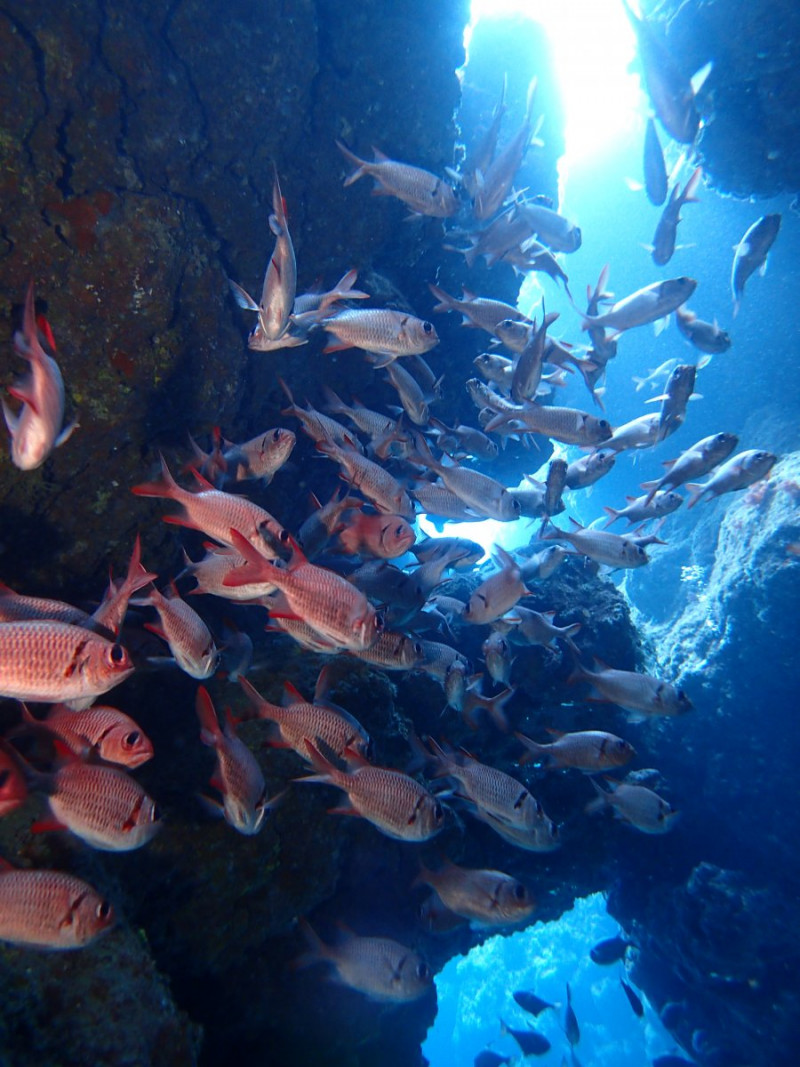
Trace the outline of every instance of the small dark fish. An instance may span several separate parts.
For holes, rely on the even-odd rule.
[[[507,1026],[501,1018],[501,1031],[503,1035],[510,1035],[518,1044],[525,1057],[532,1055],[542,1055],[548,1052],[551,1047],[549,1040],[543,1035],[532,1029],[514,1029]]]
[[[736,247],[732,268],[731,285],[734,302],[734,318],[737,314],[747,280],[756,271],[764,272],[768,253],[778,235],[781,223],[781,214],[769,214],[758,219],[746,232]]]
[[[623,938],[617,936],[612,938],[603,940],[594,946],[590,951],[590,957],[593,962],[599,965],[610,965],[620,960],[624,959],[627,949],[631,943]]]
[[[649,118],[647,124],[645,135],[643,167],[647,197],[654,206],[662,206],[666,200],[668,185],[668,179],[663,152],[653,118]]]
[[[625,993],[629,1003],[635,1015],[641,1019],[644,1015],[644,1007],[640,998],[631,987],[624,979],[620,979],[620,983]]]
[[[687,1059],[681,1056],[672,1054],[665,1054],[654,1059],[652,1067],[695,1067],[694,1062]]]
[[[545,1010],[549,1008],[555,1008],[555,1005],[542,999],[533,993],[528,991],[518,991],[513,993],[513,998],[517,1005],[527,1012],[537,1017]]]
[[[500,1067],[500,1065],[509,1064],[513,1061],[510,1056],[503,1056],[491,1050],[487,1049],[477,1054],[474,1060],[474,1067]]]
[[[571,1046],[578,1044],[580,1040],[580,1030],[577,1018],[572,1006],[570,985],[566,982],[567,1002],[565,1013],[564,1032]]]

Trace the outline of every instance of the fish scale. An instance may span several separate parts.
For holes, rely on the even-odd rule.
[[[100,635],[78,626],[52,621],[34,620],[17,622],[0,623],[0,695],[35,702],[60,702],[97,696],[117,685],[134,670],[127,651]]]
[[[117,768],[75,761],[61,767],[53,777],[48,799],[50,808],[55,819],[91,846],[104,851],[130,851],[145,845],[160,828],[160,818],[155,803],[135,780]]]
[[[114,918],[111,908],[91,886],[74,876],[60,872],[44,870],[21,870],[11,869],[0,873],[0,940],[55,949],[78,948],[88,943],[113,924]]]
[[[464,755],[449,755],[437,746],[436,757],[440,764],[442,776],[455,778],[463,788],[469,800],[502,821],[521,828],[531,828],[540,819],[540,807],[536,800],[520,782],[504,772],[483,764]]]
[[[53,707],[41,724],[56,734],[77,751],[86,746],[96,748],[101,758],[109,762],[122,764],[129,768],[138,766],[150,759],[153,753],[151,742],[135,721],[116,708],[100,705],[95,705],[81,711],[71,711],[63,707]]]
[[[200,679],[208,678],[214,672],[219,656],[210,631],[198,614],[175,593],[169,597],[165,597],[154,588],[144,603],[149,603],[158,613],[163,632],[154,631],[166,640],[179,667],[191,676]]]
[[[338,463],[346,472],[348,484],[357,489],[382,511],[387,513],[398,514],[407,519],[413,519],[415,515],[414,507],[408,495],[397,480],[381,466],[353,449],[341,449],[332,442],[317,442],[318,449]]]
[[[35,597],[17,593],[0,582],[0,621],[5,622],[33,620],[50,620],[75,625],[84,626],[92,621],[92,616],[78,608],[56,599]]]

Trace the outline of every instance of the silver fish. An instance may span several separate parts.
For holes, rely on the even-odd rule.
[[[656,321],[667,316],[678,307],[690,299],[696,288],[698,282],[685,276],[660,282],[656,282],[637,291],[617,302],[607,311],[593,316],[583,315],[583,329],[588,330],[601,327],[614,329],[620,332]]]
[[[748,229],[737,246],[734,255],[731,278],[731,285],[734,302],[734,317],[738,312],[746,282],[755,271],[765,271],[768,253],[777,237],[781,223],[781,215],[776,213],[762,216]]]
[[[664,466],[668,468],[666,473],[659,479],[652,482],[642,483],[641,488],[649,490],[645,502],[649,504],[655,494],[666,486],[676,488],[692,479],[699,478],[711,471],[728,457],[738,444],[738,437],[734,434],[723,432],[702,439],[681,454],[677,460],[664,462]]]
[[[705,484],[685,483],[691,495],[687,508],[693,508],[707,493],[713,498],[726,493],[746,488],[767,477],[778,459],[775,454],[760,450],[748,450],[730,458],[722,465]]]
[[[392,160],[373,146],[374,159],[372,163],[359,158],[341,142],[337,140],[337,146],[346,158],[355,168],[343,182],[346,187],[366,175],[375,179],[376,185],[374,192],[378,195],[389,195],[398,198],[418,214],[444,218],[453,216],[458,211],[458,201],[452,188],[435,175],[421,168]]]
[[[354,347],[362,349],[371,355],[370,362],[376,367],[383,367],[399,357],[425,353],[438,344],[439,338],[433,325],[406,312],[385,308],[348,309],[321,320],[321,325],[336,338],[336,342],[330,342],[323,351],[327,353]]]

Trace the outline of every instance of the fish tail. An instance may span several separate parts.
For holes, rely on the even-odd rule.
[[[429,287],[432,294],[439,302],[433,309],[434,312],[445,312],[456,309],[457,305],[457,301],[443,290],[430,282]]]
[[[693,508],[700,500],[706,491],[707,486],[700,483],[686,483],[685,487],[690,494],[689,500],[687,505],[687,509]]]
[[[148,572],[141,562],[141,536],[137,534],[129,563],[127,575],[123,583],[122,593],[131,595],[151,582],[157,580],[158,574]]]
[[[345,187],[352,184],[366,174],[366,162],[357,156],[340,141],[337,139],[336,144],[345,157],[355,168],[346,178],[344,182]]]
[[[133,487],[132,492],[137,496],[162,497],[178,499],[181,494],[181,490],[171,473],[162,454],[159,453],[161,468],[161,478],[151,482],[142,483]]]
[[[331,950],[316,933],[307,920],[301,916],[297,921],[302,934],[306,941],[309,950],[289,963],[289,967],[293,970],[301,969],[320,961],[331,959],[332,955]]]
[[[245,564],[230,571],[223,580],[223,584],[227,586],[238,586],[260,581],[271,581],[275,570],[274,564],[260,553],[254,547],[239,531],[231,529],[230,534],[233,546],[245,559]]]
[[[606,529],[614,523],[620,516],[620,511],[608,506],[604,506],[603,509],[610,517],[608,521],[602,528]]]
[[[507,733],[509,729],[509,722],[505,712],[505,707],[516,691],[516,687],[508,687],[500,693],[488,700],[485,706],[492,720],[501,732]]]
[[[215,746],[220,739],[222,735],[214,705],[208,692],[204,686],[199,686],[197,692],[195,706],[201,728],[201,739],[203,743],[211,747]]]

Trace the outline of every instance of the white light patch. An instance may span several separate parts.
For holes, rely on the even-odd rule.
[[[624,139],[638,134],[642,126],[638,78],[627,70],[636,52],[635,36],[620,0],[472,0],[472,26],[480,20],[521,14],[544,27],[552,48],[554,68],[565,110],[565,163],[567,167],[610,152]],[[471,27],[465,32],[465,44],[468,49]]]
[[[494,548],[499,545],[509,551],[528,544],[530,538],[529,521],[522,519],[511,522],[501,522],[490,519],[473,522],[445,522],[440,532],[425,515],[419,515],[416,522],[424,535],[432,538],[449,537],[462,537],[473,541],[482,546],[487,555],[491,555]]]

